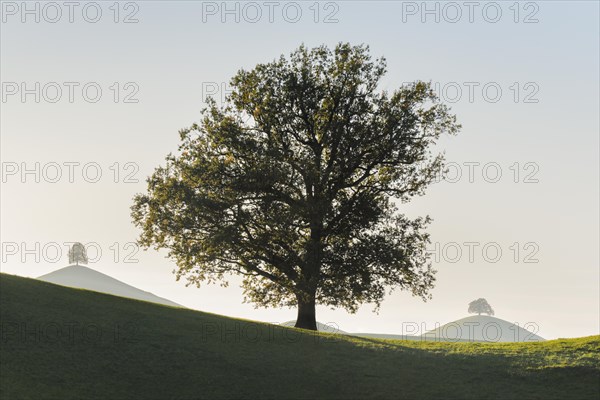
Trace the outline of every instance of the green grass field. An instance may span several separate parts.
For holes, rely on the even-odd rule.
[[[0,278],[0,399],[216,399],[261,398],[286,399],[592,399],[600,399],[600,336],[523,344],[445,343],[370,339],[315,333],[132,300],[86,291],[66,288],[34,280],[3,274]]]

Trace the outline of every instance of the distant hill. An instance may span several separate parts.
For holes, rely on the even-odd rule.
[[[146,400],[181,399],[406,399],[491,399],[600,399],[600,336],[529,343],[461,343],[382,340],[313,332],[228,317],[182,308],[176,308],[89,291],[72,289],[37,280],[0,274],[0,315],[2,338],[0,342],[0,399],[142,399]]]
[[[164,298],[160,297],[127,284],[90,268],[79,265],[72,265],[38,277],[37,279],[48,282],[64,286],[89,290],[140,300],[161,304],[177,307],[183,307],[183,306]]]
[[[544,341],[545,339],[519,326],[505,320],[485,315],[468,316],[456,321],[445,324],[436,329],[427,332],[420,336],[423,340],[434,341],[439,340],[443,341],[504,342],[535,342]]]
[[[422,335],[418,336],[404,335],[393,334],[373,333],[349,333],[349,335],[366,338],[393,340],[423,341],[422,342],[428,341],[447,342],[483,342],[476,340],[470,340],[459,338],[437,338],[434,336],[426,336]]]
[[[415,340],[419,341],[424,340],[420,336],[400,335],[395,334],[375,333],[349,333],[349,335],[354,336],[366,338],[380,339],[407,340]]]
[[[348,334],[348,333],[341,330],[339,328],[336,323],[329,323],[325,324],[317,321],[317,329],[319,332],[323,332],[337,334]],[[290,327],[294,327],[294,326],[296,322],[294,319],[293,321],[289,321],[279,324],[282,326]]]
[[[381,333],[349,333],[339,329],[335,324],[331,323],[325,324],[317,322],[317,328],[319,332],[335,333],[365,338],[419,341],[462,342],[535,342],[544,341],[545,339],[521,327],[507,321],[494,317],[482,315],[468,317],[443,325],[438,328],[417,336]],[[295,321],[288,321],[280,325],[291,327],[295,326]]]

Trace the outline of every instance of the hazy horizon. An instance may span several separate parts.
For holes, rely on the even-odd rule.
[[[258,321],[283,322],[296,318],[295,309],[257,309],[243,302],[238,278],[231,278],[228,289],[209,284],[198,289],[175,281],[173,261],[165,258],[165,252],[135,250],[132,245],[139,233],[129,215],[134,194],[146,191],[145,180],[179,144],[178,130],[199,121],[206,94],[220,99],[235,71],[286,55],[303,43],[309,47],[344,42],[369,44],[373,57],[385,56],[389,67],[380,89],[392,91],[403,83],[418,80],[433,81],[464,127],[459,135],[439,142],[451,167],[450,181],[433,184],[423,196],[398,207],[409,216],[431,215],[433,265],[438,272],[432,300],[425,303],[404,291],[387,296],[378,315],[366,304],[355,314],[318,306],[317,321],[336,323],[343,331],[401,334],[403,323],[423,323],[428,330],[466,316],[469,301],[485,296],[499,318],[512,322],[538,324],[537,334],[547,339],[600,334],[599,173],[599,97],[598,2],[533,2],[539,9],[521,8],[517,16],[509,3],[500,3],[502,18],[493,23],[477,9],[471,23],[465,8],[460,21],[452,22],[451,9],[436,22],[434,16],[405,8],[410,3],[341,1],[326,9],[323,2],[317,16],[309,3],[299,3],[304,14],[296,23],[276,12],[272,24],[265,8],[262,19],[251,23],[250,9],[236,22],[234,16],[205,8],[209,2],[179,2],[170,9],[158,1],[134,2],[139,9],[120,9],[119,20],[130,14],[136,23],[114,23],[110,3],[102,3],[102,19],[93,24],[75,14],[75,21],[69,24],[65,9],[59,22],[21,20],[21,15],[3,10],[0,44],[2,189],[0,196],[1,272],[34,278],[69,265],[65,243],[80,242],[102,250],[101,258],[87,266],[131,285],[193,309]],[[98,86],[103,93],[96,103],[90,100]],[[63,94],[55,103],[57,86]],[[21,88],[31,91],[22,100]]]

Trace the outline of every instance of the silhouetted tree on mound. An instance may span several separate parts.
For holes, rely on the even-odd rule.
[[[480,299],[475,300],[470,303],[469,304],[468,312],[471,313],[476,313],[479,315],[483,314],[482,313],[494,316],[494,312],[492,308],[489,304],[486,299],[482,298],[478,298]]]
[[[87,253],[85,247],[81,243],[77,242],[69,249],[68,255],[69,259],[69,264],[77,264],[75,265],[83,264],[87,264],[88,260]]]
[[[324,46],[310,50],[302,46],[290,55],[237,73],[231,80],[232,91],[223,107],[211,99],[200,123],[180,131],[179,154],[167,156],[166,166],[157,168],[148,181],[148,193],[136,195],[132,209],[133,221],[142,231],[139,242],[144,247],[166,248],[177,265],[176,278],[186,277],[190,284],[219,281],[226,285],[225,274],[242,274],[245,298],[260,306],[298,306],[297,327],[316,329],[315,304],[354,310],[367,301],[379,307],[387,288],[401,288],[427,300],[435,278],[425,249],[430,237],[423,231],[430,217],[410,219],[398,213],[393,198],[403,203],[420,194],[442,168],[442,155],[432,154],[431,148],[442,134],[455,134],[460,127],[426,82],[408,84],[391,93],[377,91],[378,84],[386,69],[385,59],[372,60],[367,46],[337,45],[333,51]]]

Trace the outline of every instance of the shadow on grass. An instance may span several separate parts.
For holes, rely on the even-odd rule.
[[[529,344],[479,344],[400,341],[326,334],[224,317],[212,314],[158,305],[91,292],[66,288],[33,280],[0,275],[0,326],[3,332],[0,347],[0,398],[99,399],[143,398],[148,399],[180,398],[319,399],[512,399],[599,399],[597,339]]]

